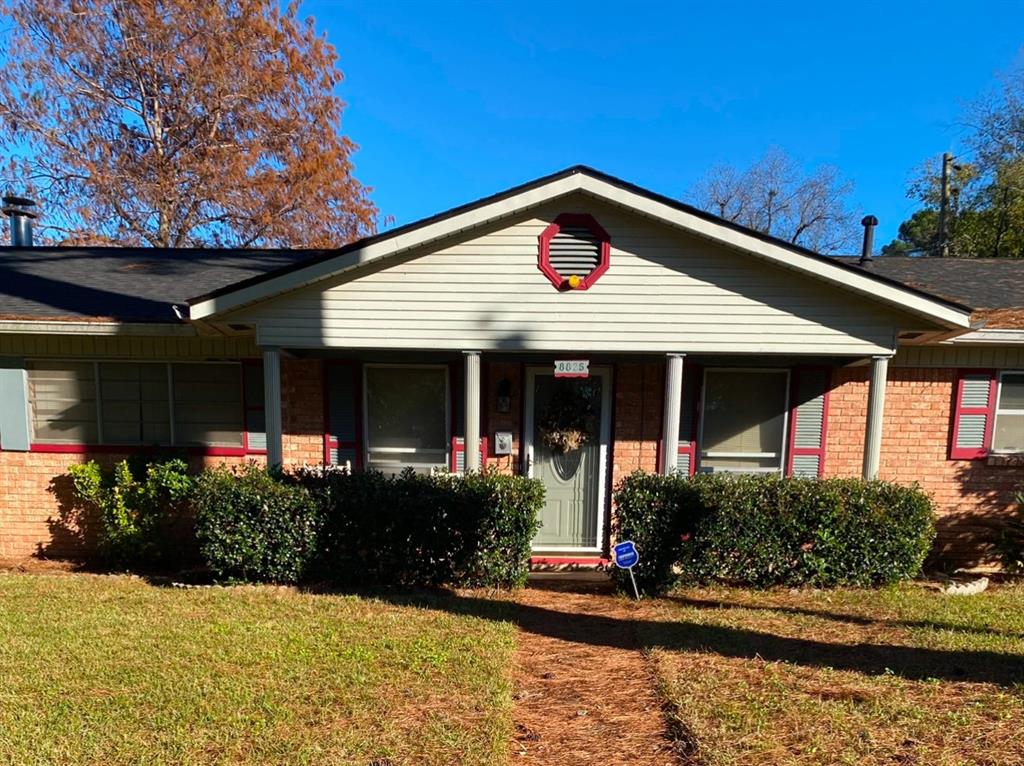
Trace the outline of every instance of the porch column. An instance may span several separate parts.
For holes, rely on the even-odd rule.
[[[263,355],[264,394],[267,463],[268,467],[282,466],[283,461],[282,432],[282,404],[280,366],[280,350],[276,348],[264,348]]]
[[[663,413],[661,469],[662,474],[668,474],[675,470],[678,449],[683,377],[683,364],[684,354],[671,353],[666,356],[666,364]]]
[[[883,423],[885,394],[889,356],[880,355],[872,357],[869,388],[863,466],[863,478],[868,480],[876,478],[879,470]]]
[[[480,436],[479,432],[480,416],[480,351],[475,351],[464,351],[465,363],[464,386],[465,391],[464,464],[466,473],[480,471]]]

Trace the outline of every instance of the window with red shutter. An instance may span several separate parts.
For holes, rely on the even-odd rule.
[[[684,361],[683,387],[680,417],[680,428],[677,453],[676,470],[685,475],[694,475],[696,468],[696,449],[699,430],[698,426],[700,405],[700,388],[703,377],[703,370],[701,366]]]
[[[793,369],[791,381],[791,400],[788,431],[788,452],[786,466],[786,476],[815,478],[823,476],[824,468],[828,413],[828,402],[831,373],[830,368],[798,367]]]
[[[997,376],[995,370],[962,370],[959,374],[956,388],[951,445],[950,450],[950,459],[972,460],[986,457],[990,449],[994,422],[997,393]]]

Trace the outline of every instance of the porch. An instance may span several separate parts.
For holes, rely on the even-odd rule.
[[[297,436],[297,409],[319,423],[323,434],[304,433],[307,444],[319,435],[324,463],[386,472],[489,469],[535,477],[544,483],[548,500],[535,546],[536,554],[555,564],[606,554],[611,521],[611,491],[620,478],[635,470],[653,471],[774,473],[798,476],[825,476],[830,392],[835,370],[848,366],[869,366],[870,378],[863,455],[863,476],[874,477],[878,471],[888,358],[693,355],[461,352],[328,351],[265,349],[263,365],[268,463],[281,465],[310,460],[308,446],[299,459],[285,447]],[[565,431],[577,432],[573,444],[565,445]]]

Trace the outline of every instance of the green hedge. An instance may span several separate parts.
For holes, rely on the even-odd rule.
[[[663,593],[678,583],[719,581],[761,587],[776,585],[863,586],[884,584],[917,576],[934,538],[934,510],[931,500],[918,486],[906,487],[886,482],[849,479],[807,479],[728,475],[667,476],[638,473],[626,477],[616,488],[616,538],[635,540],[641,559],[634,571],[639,586],[649,593]]]
[[[305,469],[293,475],[273,473],[252,465],[236,473],[223,468],[206,471],[200,478],[194,498],[201,553],[217,576],[253,581],[287,582],[315,579],[346,585],[439,585],[507,587],[521,585],[526,579],[532,540],[543,499],[543,485],[538,481],[494,473],[422,476],[409,472],[393,479],[376,472],[355,473],[319,468]]]
[[[251,464],[235,470],[222,466],[205,470],[199,477],[193,497],[196,517],[196,533],[203,558],[217,577],[237,580],[284,583],[295,583],[303,579],[317,553],[322,511],[315,497],[305,488],[255,465]]]
[[[387,477],[374,471],[358,473],[307,471],[298,479],[322,500],[324,524],[317,564],[319,577],[345,584],[453,585],[469,587],[512,587],[524,584],[528,571],[531,541],[537,531],[537,517],[544,500],[543,487],[539,481],[495,473],[418,475],[409,471],[398,477]]]

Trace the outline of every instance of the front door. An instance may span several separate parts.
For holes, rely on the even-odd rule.
[[[527,475],[542,480],[546,491],[545,505],[541,515],[541,527],[534,541],[534,549],[540,551],[599,551],[603,542],[603,528],[606,474],[610,436],[610,372],[605,369],[593,370],[587,378],[555,378],[551,367],[527,370],[525,449]]]

